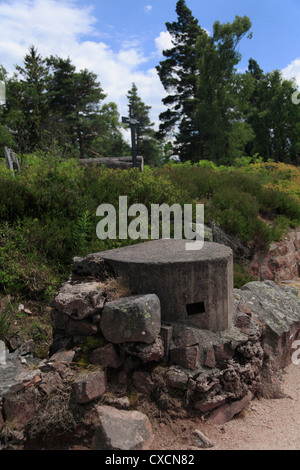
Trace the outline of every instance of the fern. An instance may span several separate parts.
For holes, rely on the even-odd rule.
[[[80,252],[87,246],[88,238],[89,233],[91,229],[91,219],[90,221],[91,216],[90,212],[87,210],[80,215],[74,226],[73,232],[74,248],[75,249],[79,252]]]

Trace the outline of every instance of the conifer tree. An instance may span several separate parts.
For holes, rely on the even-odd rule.
[[[155,136],[155,132],[153,128],[154,125],[151,121],[149,114],[151,107],[146,105],[142,100],[138,94],[138,89],[135,83],[132,83],[132,87],[128,92],[127,96],[129,104],[133,109],[135,118],[139,120],[141,124],[137,128],[136,132],[137,136],[137,154],[143,156],[145,164],[153,165],[157,165],[162,157],[161,154],[161,147]]]
[[[88,140],[95,136],[90,132],[93,126],[100,109],[100,101],[104,99],[106,95],[104,94],[96,75],[86,69],[76,73],[76,69],[69,58],[65,59],[51,56],[47,60],[51,73],[48,88],[48,98],[50,115],[59,122],[64,131],[64,142],[60,143],[66,145],[71,145],[75,152],[79,151],[80,158],[85,158],[85,145]]]
[[[172,133],[176,135],[176,147],[181,160],[191,160],[201,158],[201,129],[195,124],[194,117],[196,105],[197,78],[198,72],[196,58],[196,41],[199,36],[203,37],[204,41],[209,39],[207,32],[200,27],[197,19],[194,18],[191,11],[187,6],[185,0],[178,0],[176,7],[176,12],[179,18],[173,23],[167,22],[166,27],[172,38],[173,47],[162,52],[165,58],[157,67],[158,74],[163,85],[168,95],[162,100],[164,105],[168,107],[167,111],[160,114],[160,130],[159,135],[164,136]]]

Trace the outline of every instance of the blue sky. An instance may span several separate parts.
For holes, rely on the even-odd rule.
[[[158,114],[164,109],[161,102],[165,94],[154,67],[163,59],[162,50],[170,45],[170,38],[167,33],[165,23],[176,20],[177,16],[175,11],[177,0],[7,0],[0,0],[0,62],[8,71],[13,72],[15,64],[20,64],[30,45],[36,46],[43,57],[51,54],[65,57],[69,56],[78,69],[87,68],[96,73],[107,96],[106,101],[113,101],[117,103],[120,114],[127,113],[127,102],[126,95],[133,82],[137,85],[141,97],[147,105],[152,106],[151,117],[158,126]],[[247,68],[249,57],[254,58],[265,72],[280,69],[287,78],[295,77],[300,86],[300,51],[299,46],[300,0],[186,0],[187,5],[199,22],[200,26],[211,32],[214,21],[232,22],[235,16],[247,15],[251,19],[253,36],[251,40],[244,38],[239,48],[243,58],[238,66],[242,70]]]

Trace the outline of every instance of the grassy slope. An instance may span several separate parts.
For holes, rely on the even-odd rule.
[[[123,240],[97,240],[95,229],[99,219],[96,215],[96,208],[103,203],[109,203],[118,208],[118,195],[128,195],[128,206],[134,203],[143,203],[149,208],[151,204],[195,203],[200,202],[205,204],[205,221],[213,220],[219,224],[229,233],[235,234],[255,249],[265,249],[270,242],[280,239],[286,229],[300,225],[300,169],[282,164],[254,164],[239,168],[218,168],[204,162],[195,168],[185,165],[170,165],[158,170],[146,169],[142,174],[135,170],[82,169],[73,161],[59,162],[48,155],[35,155],[27,158],[22,167],[22,173],[14,177],[4,166],[0,167],[0,289],[2,295],[10,294],[12,298],[3,310],[0,306],[0,338],[6,336],[9,323],[11,331],[12,317],[22,329],[25,324],[31,325],[27,336],[34,335],[47,343],[43,335],[48,335],[47,324],[39,325],[39,318],[47,318],[47,307],[56,289],[68,277],[73,257],[119,246],[134,242]],[[29,303],[30,308],[37,313],[38,318],[30,315],[24,321],[24,313],[17,310],[19,302]],[[247,275],[240,266],[235,269],[237,285],[248,281]]]

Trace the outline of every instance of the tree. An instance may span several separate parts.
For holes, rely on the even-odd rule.
[[[249,63],[248,72],[256,79],[255,88],[250,100],[250,108],[247,116],[247,120],[252,127],[255,133],[255,138],[252,143],[247,149],[251,155],[258,153],[266,160],[271,159],[277,162],[281,162],[297,164],[299,158],[300,146],[300,108],[293,103],[292,98],[293,94],[296,90],[293,82],[288,80],[284,80],[280,71],[276,70],[270,73],[264,74],[262,70],[258,67],[256,62],[252,59]]]
[[[139,96],[137,86],[132,82],[132,86],[127,95],[129,105],[133,107],[135,118],[139,120],[141,124],[137,128],[136,134],[137,144],[137,154],[143,156],[145,164],[156,166],[159,163],[162,157],[161,145],[160,144],[155,137],[155,132],[153,128],[154,123],[151,123],[149,113],[152,107],[146,105]]]
[[[41,145],[41,131],[42,119],[46,112],[47,102],[46,104],[45,94],[48,72],[45,62],[34,46],[30,46],[29,53],[25,55],[23,67],[17,65],[16,69],[22,77],[20,91],[21,107],[25,117],[25,122],[30,140],[30,149],[33,149]]]
[[[0,148],[4,148],[4,146],[13,147],[15,146],[15,143],[12,132],[8,127],[6,124],[5,119],[5,113],[6,105],[4,104],[0,105]],[[8,80],[8,76],[7,72],[4,67],[0,65],[0,81],[4,82],[6,84]]]
[[[246,115],[249,99],[253,90],[253,79],[248,75],[237,73],[236,66],[239,62],[241,57],[237,49],[239,43],[249,30],[251,26],[250,18],[237,16],[232,23],[221,24],[216,21],[213,28],[213,36],[209,38],[198,37],[196,47],[196,58],[198,67],[196,96],[197,96],[195,120],[201,130],[202,145],[203,149],[202,154],[204,158],[213,160],[219,163],[231,163],[235,157],[241,156],[248,141],[253,139],[254,135],[250,125],[246,121]]]
[[[45,92],[48,72],[44,61],[33,45],[23,59],[23,66],[16,65],[16,73],[10,78],[6,77],[6,105],[3,112],[4,120],[8,128],[12,131],[17,148],[21,154],[27,152],[32,151],[41,145],[42,135],[42,121],[45,114],[47,105]]]
[[[96,75],[86,69],[77,72],[75,67],[70,60],[52,56],[47,59],[47,63],[50,68],[51,73],[48,88],[48,99],[50,115],[57,121],[64,131],[64,138],[61,142],[61,145],[69,147],[79,153],[80,158],[85,158],[85,145],[95,137],[93,130],[94,124],[100,109],[100,101],[104,99],[106,95],[104,94]]]
[[[94,137],[89,146],[89,151],[93,156],[112,157],[126,155],[130,153],[130,147],[123,137],[121,130],[120,117],[116,103],[111,102],[109,103],[105,103],[100,110],[94,122],[93,133]]]
[[[173,47],[162,52],[166,60],[161,61],[157,69],[159,77],[168,95],[161,101],[168,107],[167,111],[160,114],[160,125],[159,134],[161,137],[173,132],[176,136],[176,150],[182,160],[190,160],[194,157],[201,158],[201,131],[194,121],[194,116],[196,104],[195,100],[197,88],[197,77],[198,73],[196,59],[196,43],[198,36],[202,37],[204,42],[210,40],[207,32],[201,28],[189,9],[184,0],[178,0],[176,7],[176,12],[178,16],[178,21],[171,23],[167,22],[166,27],[172,38]]]

